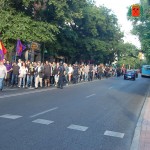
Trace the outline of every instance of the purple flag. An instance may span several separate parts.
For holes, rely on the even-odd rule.
[[[16,51],[19,57],[20,56],[21,56],[24,49],[25,51],[26,47],[22,44],[20,40],[17,40],[17,44]]]
[[[1,62],[4,58],[4,55],[2,50],[0,48],[0,60]]]

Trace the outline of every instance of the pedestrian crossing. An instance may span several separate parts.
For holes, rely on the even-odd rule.
[[[17,115],[7,114],[3,114],[5,115],[0,116],[2,118],[13,119],[17,119],[23,116]]]
[[[51,120],[41,119],[43,118],[39,118],[32,121],[32,123],[34,123],[44,125],[49,125],[55,122]],[[89,128],[84,126],[71,124],[72,125],[70,125],[66,128],[70,129],[82,131],[85,131]],[[10,119],[11,121],[11,119],[15,120],[20,118],[24,116],[9,114],[3,114],[5,115],[1,115],[0,118],[6,119]],[[51,109],[47,111],[50,111],[51,110],[51,111],[55,109]],[[39,114],[35,116],[33,117],[35,117],[39,115]],[[30,116],[30,118],[34,118],[32,117]],[[56,109],[58,108],[54,108]]]
[[[85,131],[89,128],[88,127],[77,125],[71,124],[71,125],[67,127],[67,128],[80,131]]]
[[[47,120],[43,119],[37,119],[33,121],[32,122],[40,124],[48,125],[54,122],[54,121]]]
[[[89,128],[89,127],[81,125],[73,124],[68,125],[70,126],[66,126],[67,129],[75,131],[85,132],[90,129]],[[45,119],[39,118],[32,120],[31,122],[35,124],[44,125],[48,126],[55,123],[55,121]],[[125,134],[123,133],[112,131],[106,130],[103,135],[105,136],[109,136],[113,137],[117,138],[115,137],[123,139]],[[0,116],[0,120],[2,119],[17,120],[21,118],[22,118],[24,117],[20,115],[8,114],[4,114]],[[28,118],[32,118],[31,116]]]

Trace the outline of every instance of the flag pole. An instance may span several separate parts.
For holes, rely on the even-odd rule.
[[[16,52],[17,46],[17,42],[16,44],[15,55],[15,63],[16,63],[17,51]]]
[[[16,57],[17,53],[16,51],[15,56],[15,62],[16,64],[16,59],[17,55]]]

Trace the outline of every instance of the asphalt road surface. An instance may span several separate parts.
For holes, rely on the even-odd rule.
[[[91,82],[68,86],[63,89],[50,88],[34,90],[35,89],[5,89],[0,95],[0,150],[129,150],[132,140],[134,132],[145,98],[150,82],[150,78],[143,78],[139,77],[136,81],[123,80],[123,77],[114,77],[109,79],[97,80]]]

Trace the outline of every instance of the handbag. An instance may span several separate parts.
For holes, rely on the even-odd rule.
[[[19,76],[19,78],[23,78],[23,74],[19,74],[18,78]]]

